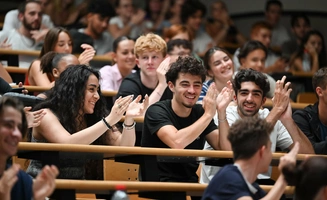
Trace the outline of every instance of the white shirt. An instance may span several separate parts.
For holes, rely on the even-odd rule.
[[[283,124],[278,120],[275,125],[273,130],[270,135],[271,145],[271,151],[274,152],[276,151],[276,147],[278,147],[284,150],[285,149],[289,148],[293,143],[293,141],[290,135]],[[210,181],[218,171],[219,171],[220,167],[206,165],[202,164],[200,180],[200,183],[209,183]],[[237,108],[237,106],[228,106],[226,110],[227,120],[230,126],[236,121],[241,118],[238,113]],[[270,112],[266,107],[265,109],[259,110],[258,115],[261,119],[265,119],[268,115]],[[268,172],[264,174],[259,174],[258,177],[260,179],[269,179],[271,175],[271,167],[270,167]],[[213,150],[213,149],[206,141],[204,148],[206,150]],[[215,115],[214,120],[215,124],[219,125],[217,117],[217,115]]]

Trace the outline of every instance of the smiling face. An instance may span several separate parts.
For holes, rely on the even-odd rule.
[[[86,84],[86,87],[84,101],[83,113],[86,114],[93,114],[95,105],[97,101],[98,101],[100,97],[98,92],[99,90],[99,81],[97,77],[93,74],[91,75],[90,75]]]
[[[153,51],[149,52],[150,51],[146,51],[142,53],[140,53],[139,58],[136,59],[136,62],[141,71],[141,74],[147,77],[152,77],[157,76],[157,75],[156,71],[160,64],[164,59],[164,57],[161,52],[157,52]]]
[[[0,155],[3,156],[7,157],[7,158],[16,154],[17,150],[18,143],[22,140],[21,127],[22,129],[22,116],[20,112],[16,109],[12,107],[8,106],[4,108],[3,107],[3,112],[1,116],[0,125]]]
[[[196,103],[201,92],[202,86],[202,80],[200,76],[190,75],[192,74],[187,73],[185,74],[179,73],[179,75],[174,85],[172,82],[168,82],[168,85],[170,89],[174,94],[173,96],[173,100],[177,105],[182,106],[188,108],[192,108]]]
[[[135,67],[136,61],[135,63],[134,46],[135,42],[132,40],[123,40],[119,42],[118,47],[115,53],[114,60],[117,64],[119,68],[120,69],[124,71],[129,70],[129,71],[133,69]]]
[[[266,99],[267,98],[263,97],[263,92],[258,85],[257,85],[253,82],[241,82],[241,87],[237,92],[236,99],[237,97],[238,112],[241,117],[253,116],[257,114],[259,110],[264,103]]]
[[[210,67],[210,69],[208,71],[209,75],[220,81],[226,82],[231,79],[233,75],[233,71],[234,67],[232,60],[230,58],[225,52],[221,51],[216,51],[210,58],[208,63]]]
[[[54,48],[54,51],[58,53],[68,53],[68,54],[72,53],[72,42],[70,37],[67,33],[62,31],[62,32],[59,33],[58,38],[56,44]]]

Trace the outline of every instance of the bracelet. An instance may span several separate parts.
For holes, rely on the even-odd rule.
[[[218,122],[223,122],[227,121],[227,118],[223,119],[218,119]]]
[[[131,130],[135,128],[136,122],[134,121],[132,125],[125,125],[127,124],[123,123],[123,128],[127,130]]]
[[[107,128],[107,130],[110,129],[112,130],[112,128],[103,116],[102,121],[103,121]]]

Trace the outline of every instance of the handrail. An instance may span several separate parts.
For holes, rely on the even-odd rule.
[[[12,66],[8,66],[3,68],[9,73],[12,73],[25,74],[28,72],[28,68],[23,68]]]
[[[180,149],[160,148],[138,147],[127,147],[117,146],[95,145],[90,145],[68,144],[44,143],[20,142],[18,146],[18,150],[25,151],[47,151],[70,152],[80,152],[91,153],[116,154],[139,155],[146,155],[169,156],[192,157],[200,157],[223,158],[233,158],[233,154],[232,151],[206,150],[200,150]],[[308,157],[319,156],[327,157],[327,155],[305,154],[297,154],[297,160],[304,160]],[[285,155],[285,153],[273,153],[272,158],[276,160]]]
[[[4,49],[0,49],[0,54],[9,55],[22,55],[33,56],[38,57],[40,55],[40,51],[28,50],[20,50]],[[97,55],[91,60],[95,61],[112,62],[113,60],[113,58],[107,55]],[[78,54],[75,55],[78,56]]]
[[[81,192],[82,189],[87,191],[94,190],[115,190],[117,185],[124,185],[127,191],[130,190],[156,191],[172,191],[177,192],[181,191],[204,192],[208,184],[192,183],[155,182],[130,181],[106,181],[84,180],[75,180],[59,179],[55,180],[56,185],[56,189],[70,189],[79,190],[76,192]],[[288,185],[283,193],[288,195],[294,193],[294,187]],[[259,185],[264,191],[269,192],[273,186],[267,185]]]
[[[34,86],[25,85],[21,87],[24,87],[26,89],[30,92],[42,92],[47,91],[51,89],[51,87]],[[101,92],[103,96],[111,97],[115,97],[117,95],[117,91],[113,91],[103,90]],[[12,85],[12,88],[18,88],[18,85]]]

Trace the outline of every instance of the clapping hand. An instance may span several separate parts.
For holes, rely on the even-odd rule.
[[[8,169],[4,171],[2,176],[0,180],[0,199],[3,200],[10,200],[10,198],[11,190],[18,179],[17,175],[19,171],[20,167],[18,164],[14,164]]]
[[[38,175],[34,181],[33,186],[33,195],[35,200],[44,200],[47,196],[51,195],[55,188],[55,178],[58,176],[59,172],[56,166],[52,165],[53,166],[45,166],[42,170]]]
[[[92,46],[87,44],[82,44],[81,46],[84,50],[80,55],[78,58],[78,59],[80,63],[80,64],[84,64],[88,65],[91,60],[92,60],[95,55],[96,52]]]
[[[28,127],[29,128],[31,128],[39,126],[43,117],[46,113],[47,112],[43,109],[42,109],[35,111],[29,111],[33,108],[31,107],[24,107],[24,109],[27,121]]]
[[[229,80],[227,83],[227,86],[223,88],[221,92],[219,94],[216,99],[217,109],[218,111],[222,109],[226,109],[228,105],[229,105],[233,98],[234,94],[234,93],[231,82]]]
[[[149,99],[148,95],[145,95],[144,99],[141,104],[140,101],[142,98],[142,96],[141,95],[137,95],[139,96],[133,100],[129,105],[126,112],[126,117],[137,117],[144,116],[145,112],[147,109],[149,105]]]
[[[117,123],[123,116],[130,104],[133,100],[134,95],[128,95],[130,96],[120,97],[117,99],[116,100],[111,110],[110,114],[106,117],[106,121],[111,125],[113,125]]]

